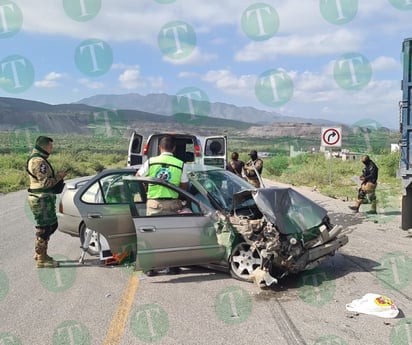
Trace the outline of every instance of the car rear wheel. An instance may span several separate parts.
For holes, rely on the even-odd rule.
[[[87,252],[91,255],[96,256],[99,254],[99,247],[98,236],[97,232],[93,231]],[[83,222],[80,227],[79,234],[82,249],[85,240],[87,227]]]
[[[249,244],[242,242],[237,244],[233,250],[229,262],[231,275],[236,279],[244,281],[248,281],[251,274],[255,269],[261,267],[262,259],[258,251]]]

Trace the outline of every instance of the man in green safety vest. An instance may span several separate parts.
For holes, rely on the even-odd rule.
[[[188,179],[184,163],[173,155],[175,148],[175,142],[173,136],[165,136],[160,140],[159,145],[160,155],[155,157],[149,158],[136,173],[137,176],[148,176],[166,180],[167,182],[185,189],[187,188]],[[169,188],[159,185],[149,184],[147,196],[147,215],[165,215],[176,214],[182,207],[182,202],[178,198],[178,193]]]

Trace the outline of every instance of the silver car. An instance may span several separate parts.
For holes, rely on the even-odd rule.
[[[296,273],[313,268],[349,241],[341,226],[331,224],[326,210],[297,192],[290,188],[265,188],[255,189],[241,178],[223,169],[192,164],[188,164],[189,189],[185,191],[162,180],[145,177],[136,177],[134,169],[105,170],[86,182],[78,181],[77,186],[81,185],[78,191],[69,183],[61,198],[61,212],[59,216],[60,230],[81,236],[82,242],[87,234],[92,236],[93,249],[103,258],[125,253],[135,261],[135,269],[144,271],[169,267],[204,265],[226,268],[235,278],[242,280],[254,280],[260,284],[270,285],[289,273]],[[178,192],[183,208],[173,215],[146,216],[146,192],[148,184],[160,184]],[[66,216],[65,211],[73,206],[73,201],[79,212],[76,220],[76,215]],[[73,222],[70,232],[64,229],[69,222]]]

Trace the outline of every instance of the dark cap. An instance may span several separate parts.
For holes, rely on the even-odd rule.
[[[256,156],[257,155],[257,151],[255,150],[251,150],[249,154],[247,155],[252,156]]]
[[[46,146],[51,142],[53,142],[53,139],[49,137],[44,136],[40,136],[36,138],[35,146],[44,148]]]

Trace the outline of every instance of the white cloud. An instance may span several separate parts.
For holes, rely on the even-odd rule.
[[[178,1],[170,5],[159,4],[154,1],[145,1],[127,0],[102,2],[102,7],[98,15],[90,21],[80,22],[71,19],[65,12],[61,1],[49,0],[42,0],[42,11],[39,11],[37,3],[30,0],[19,0],[18,4],[24,14],[25,30],[38,33],[53,33],[57,35],[65,35],[78,38],[98,37],[103,40],[122,41],[136,40],[151,45],[155,42],[160,28],[169,21],[182,20],[187,22],[196,27],[199,32],[208,32],[213,27],[228,24],[236,24],[245,5],[236,0],[226,0],[223,10],[221,0],[198,1],[195,6],[189,5],[185,2]]]
[[[371,81],[364,89],[357,91],[349,91],[341,89],[328,74],[321,74],[305,72],[298,75],[294,82],[294,96],[290,103],[287,104],[286,111],[291,112],[296,116],[326,118],[348,124],[352,124],[362,118],[372,118],[385,126],[393,127],[394,119],[397,118],[397,109],[401,94],[399,90],[399,82],[387,80]]]
[[[293,98],[282,108],[268,108],[257,101],[254,92],[254,87],[257,75],[235,75],[229,70],[211,70],[202,77],[203,81],[210,83],[220,92],[230,96],[234,96],[241,105],[247,100],[254,101],[254,106],[259,109],[278,112],[288,115],[306,118],[324,118],[347,124],[351,124],[362,118],[372,118],[383,125],[393,127],[393,117],[397,115],[397,105],[401,95],[399,91],[399,82],[387,80],[372,81],[363,89],[359,91],[349,91],[341,89],[334,80],[331,74],[331,63],[319,72],[305,71],[301,73],[294,70],[286,71],[293,81],[294,87]]]
[[[58,86],[60,86],[59,85],[58,81],[66,77],[66,75],[62,73],[53,72],[49,72],[43,79],[44,80],[37,81],[34,83],[35,87],[42,88],[54,88]]]
[[[246,75],[238,76],[234,75],[231,71],[222,69],[223,70],[212,70],[206,73],[202,78],[202,80],[212,84],[218,89],[226,94],[234,95],[238,95],[248,97],[252,97],[254,96],[253,92],[256,79],[256,76],[250,75]]]
[[[371,64],[374,71],[383,71],[394,70],[398,70],[402,67],[401,66],[400,62],[393,58],[385,56],[381,56],[372,61]]]
[[[160,92],[164,90],[164,81],[163,77],[157,76],[142,76],[140,71],[140,67],[136,65],[132,66],[124,64],[117,64],[113,69],[124,69],[124,71],[119,75],[118,79],[120,88],[128,90],[134,90],[141,89],[147,92]]]
[[[137,69],[126,69],[119,77],[118,79],[120,83],[120,87],[126,89],[136,89],[143,85],[144,84],[141,80],[140,71]]]
[[[362,35],[346,30],[341,29],[336,31],[322,34],[318,34],[310,36],[302,35],[293,35],[281,37],[273,37],[272,39],[262,42],[253,42],[248,44],[241,50],[235,54],[235,60],[240,61],[249,61],[272,60],[280,56],[310,57],[317,56],[341,54],[350,51],[355,51],[360,49],[362,41]]]

